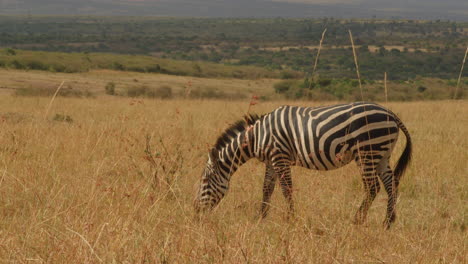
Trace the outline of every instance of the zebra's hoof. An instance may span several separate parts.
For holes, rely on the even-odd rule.
[[[390,222],[386,219],[385,221],[384,219],[383,226],[385,230],[389,230],[391,226],[392,223]]]
[[[355,225],[363,225],[365,222],[365,216],[364,216],[360,214],[356,214],[354,219],[352,223]]]
[[[386,230],[389,230],[392,224],[393,223],[394,223],[396,219],[396,215],[394,214],[389,217],[386,217],[384,221],[383,220],[383,225]]]

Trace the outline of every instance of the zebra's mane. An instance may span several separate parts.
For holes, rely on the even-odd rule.
[[[215,149],[220,150],[228,144],[232,139],[238,135],[238,133],[243,132],[248,126],[252,125],[264,115],[260,116],[256,114],[248,114],[244,116],[244,119],[239,120],[234,123],[223,132],[219,137],[216,142],[214,146]]]

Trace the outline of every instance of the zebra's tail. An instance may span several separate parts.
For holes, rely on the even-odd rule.
[[[400,157],[394,170],[395,181],[397,185],[398,184],[407,167],[411,161],[412,155],[412,144],[410,135],[407,129],[399,118],[395,115],[394,115],[396,122],[398,126],[406,136],[406,145],[402,154]]]

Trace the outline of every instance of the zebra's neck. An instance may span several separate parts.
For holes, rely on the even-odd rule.
[[[238,132],[235,136],[231,137],[230,141],[223,147],[218,150],[218,164],[221,172],[227,179],[243,164],[252,158],[256,157],[255,154],[255,150],[253,142],[253,126],[249,126],[243,131]]]

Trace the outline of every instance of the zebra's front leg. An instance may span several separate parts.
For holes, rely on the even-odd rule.
[[[274,190],[277,178],[275,171],[271,164],[267,163],[266,166],[265,176],[263,186],[263,198],[261,208],[261,217],[264,218],[267,216],[270,206],[271,197]]]
[[[293,188],[291,176],[291,169],[289,165],[286,165],[282,166],[275,166],[275,171],[279,180],[281,187],[283,195],[288,203],[289,207],[289,215],[295,214],[294,213],[294,206],[292,194],[293,194]]]
[[[387,210],[385,219],[383,223],[385,228],[389,229],[391,225],[396,219],[396,212],[395,210],[397,198],[398,183],[394,176],[394,174],[390,167],[387,165],[383,171],[379,175],[386,191],[388,196]]]

